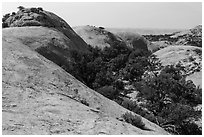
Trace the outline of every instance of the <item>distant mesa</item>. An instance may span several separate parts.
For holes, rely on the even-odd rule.
[[[151,35],[143,35],[150,43],[148,47],[152,52],[156,52],[156,51],[164,48],[169,46],[170,45],[187,45],[199,47],[202,47],[202,25],[199,25],[191,29],[179,31],[174,32],[169,34]]]
[[[183,30],[184,29],[166,29],[150,28],[106,28],[107,30],[113,33],[129,32],[132,33],[143,35],[158,35],[167,34],[171,34],[175,32],[179,32]]]

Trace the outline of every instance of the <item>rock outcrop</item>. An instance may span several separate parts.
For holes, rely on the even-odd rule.
[[[84,51],[87,51],[87,45],[73,30],[64,20],[53,13],[46,11],[41,8],[21,8],[17,13],[13,13],[13,14],[4,19],[4,25],[5,23],[7,27],[16,27],[35,26],[40,26],[50,28],[57,30],[62,33],[71,41],[74,46],[80,50],[81,48],[83,52]]]

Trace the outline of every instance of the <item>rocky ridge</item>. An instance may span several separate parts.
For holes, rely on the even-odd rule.
[[[16,13],[12,13],[12,15],[7,14],[9,15],[2,20],[4,20],[3,24],[7,27],[16,27],[35,26],[40,26],[55,29],[59,31],[65,35],[68,39],[70,39],[76,48],[82,51],[87,51],[87,45],[74,31],[64,20],[53,13],[48,11],[46,11],[41,8],[22,8]]]

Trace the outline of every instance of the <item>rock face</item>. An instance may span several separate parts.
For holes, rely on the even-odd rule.
[[[100,49],[104,49],[105,47],[109,47],[115,44],[117,44],[124,43],[124,42],[121,38],[106,30],[102,27],[98,27],[92,26],[86,25],[88,26],[81,26],[75,27],[73,28],[80,37],[88,44],[94,47],[96,47],[96,46],[100,48]]]
[[[188,79],[192,80],[198,87],[198,85],[202,87],[202,48],[193,46],[180,45],[178,46],[169,46],[158,51],[154,53],[161,61],[161,62],[164,66],[169,65],[174,65],[179,63],[184,66],[185,74],[188,74],[187,79]]]
[[[3,86],[2,95],[2,133],[5,134],[78,134],[169,134],[158,126],[143,118],[142,120],[147,128],[151,130],[143,130],[116,119],[121,117],[121,115],[128,111],[114,102],[106,98],[85,86],[73,77],[51,61],[48,60],[33,50],[32,47],[36,48],[34,42],[38,43],[37,39],[33,39],[33,42],[24,42],[19,36],[28,31],[23,30],[26,28],[9,28],[7,29],[3,29],[2,46],[3,59],[2,60],[2,88]],[[39,29],[35,30],[31,26],[31,30],[36,33],[28,33],[27,37],[34,37]],[[52,30],[41,27],[42,31],[52,31]],[[60,34],[57,30],[55,33]],[[17,31],[18,29],[23,31]]]
[[[64,20],[53,13],[46,11],[40,8],[24,8],[20,10],[17,13],[13,14],[7,18],[5,19],[4,24],[6,24],[7,27],[16,27],[35,26],[41,26],[51,28],[53,28],[59,31],[65,35],[65,36],[73,42],[71,43],[79,49],[83,48],[84,51],[87,51],[87,45],[73,30]]]

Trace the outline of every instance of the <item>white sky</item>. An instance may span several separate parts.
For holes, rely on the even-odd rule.
[[[197,25],[202,24],[202,2],[193,3],[187,2],[186,3],[182,2],[175,2],[177,3],[170,2],[166,3],[158,2],[149,3],[151,2],[126,2],[128,3],[122,2],[111,2],[103,3],[83,2],[85,3],[79,2],[75,3],[67,2],[58,2],[53,3],[49,2],[44,3],[40,2],[35,3],[31,2],[25,3],[19,3],[21,2],[16,3],[12,2],[13,3],[2,3],[2,11],[3,15],[7,13],[16,12],[18,6],[31,7],[41,7],[45,10],[50,11],[56,14],[68,22],[67,23],[71,26],[90,25],[109,27],[120,28],[167,28],[171,29],[184,28],[191,28]]]

